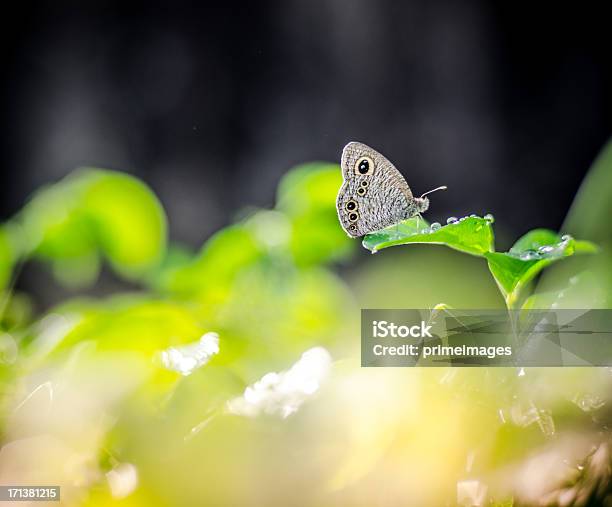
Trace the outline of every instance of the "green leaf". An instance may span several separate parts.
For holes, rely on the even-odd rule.
[[[510,253],[519,254],[526,251],[535,250],[543,246],[550,245],[558,242],[560,238],[556,232],[548,229],[535,229],[530,231],[517,240],[510,250]]]
[[[493,251],[494,239],[493,231],[491,226],[492,220],[474,216],[463,218],[457,221],[438,228],[430,226],[421,218],[415,217],[368,235],[363,239],[363,246],[374,253],[388,247],[414,243],[425,243],[445,245],[453,249],[473,255],[480,256]]]
[[[198,254],[188,264],[179,267],[167,276],[164,284],[166,289],[184,296],[197,294],[205,299],[219,301],[225,300],[230,291],[235,277],[242,270],[261,260],[264,253],[253,231],[241,223],[227,227],[218,232],[208,239]]]
[[[73,175],[68,177],[53,185],[46,186],[37,191],[16,218],[17,227],[22,237],[22,252],[25,257],[34,256],[44,260],[65,259],[72,259],[83,256],[90,255],[96,251],[95,244],[91,229],[84,215],[79,210],[83,186],[81,180]]]
[[[7,232],[4,228],[0,227],[0,291],[6,287],[10,280],[14,260],[14,256]]]
[[[289,241],[289,250],[297,265],[304,266],[339,260],[347,257],[353,251],[353,244],[338,224],[337,212],[335,205],[336,197],[342,182],[340,165],[320,162],[300,165],[292,170],[280,181],[276,208],[290,218],[291,234]]]
[[[609,241],[612,236],[612,224],[609,219],[612,214],[612,140],[609,140],[598,155],[588,172],[578,191],[567,217],[562,228],[569,233],[594,241],[601,242]]]
[[[128,174],[96,169],[88,169],[83,172],[83,178],[87,180],[87,186],[81,205],[84,212],[94,224],[95,228],[94,234],[99,248],[115,269],[123,275],[134,279],[146,273],[160,262],[166,247],[166,217],[163,209],[157,198],[147,185]]]
[[[160,262],[166,247],[166,217],[161,205],[151,190],[143,183],[130,175],[99,169],[80,169],[53,185],[47,186],[37,192],[14,221],[15,229],[19,231],[23,257],[35,257],[50,262],[57,279],[68,285],[86,285],[94,282],[100,269],[100,257],[105,258],[118,273],[130,279],[139,278],[146,275]]]
[[[292,217],[306,214],[323,209],[335,208],[335,199],[342,182],[342,173],[339,165],[326,162],[314,162],[295,167],[286,174],[279,183],[277,198],[277,209]]]
[[[63,333],[58,333],[58,339],[53,348],[47,351],[47,344],[41,339],[34,341],[31,346],[33,351],[41,347],[44,351],[56,353],[68,350],[84,341],[93,343],[97,352],[113,350],[131,351],[150,356],[156,351],[166,347],[195,341],[206,331],[192,310],[186,305],[169,301],[151,299],[135,295],[121,295],[105,300],[74,300],[55,308],[52,314],[52,319],[63,321]]]
[[[597,253],[597,246],[590,242],[576,240],[570,236],[560,236],[553,231],[542,229],[536,229],[528,233],[519,239],[507,253],[489,252],[485,254],[489,268],[495,279],[510,309],[518,303],[522,290],[547,266],[563,258],[582,253]]]

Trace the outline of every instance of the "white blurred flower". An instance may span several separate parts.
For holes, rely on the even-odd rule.
[[[478,480],[465,480],[457,482],[457,504],[463,507],[479,507],[484,505],[485,503],[487,492],[487,486]]]
[[[243,395],[228,401],[227,408],[230,413],[243,416],[254,417],[262,413],[279,416],[285,418],[297,411],[306,400],[318,391],[322,382],[328,374],[331,364],[331,357],[328,351],[321,347],[315,347],[304,352],[301,357],[289,370],[278,373],[274,372],[267,373],[258,381],[246,388]]]
[[[134,491],[138,485],[138,470],[132,463],[121,463],[105,474],[113,497],[117,499],[121,499],[126,497]]]
[[[185,376],[189,375],[198,368],[206,364],[211,358],[219,352],[219,337],[217,333],[209,332],[202,336],[199,341],[181,346],[175,347],[169,347],[161,352],[161,361],[164,367],[170,370],[178,372]]]

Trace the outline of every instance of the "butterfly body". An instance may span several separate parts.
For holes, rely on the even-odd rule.
[[[427,197],[415,198],[401,173],[382,155],[368,146],[358,142],[350,142],[343,150],[341,163],[344,180],[337,197],[337,211],[342,226],[349,236],[358,237],[400,222],[425,211],[429,204]]]

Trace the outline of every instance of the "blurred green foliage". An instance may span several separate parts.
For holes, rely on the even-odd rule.
[[[351,250],[352,246],[350,241],[338,225],[335,209],[335,197],[343,181],[337,164],[321,163],[312,163],[300,166],[288,173],[279,184],[277,200],[277,209],[286,215],[291,223],[291,233],[289,241],[289,249],[299,266],[345,259]]]
[[[6,228],[0,227],[0,290],[5,288],[9,282],[14,260],[14,256]]]
[[[339,227],[334,203],[342,178],[337,164],[315,163],[295,167],[281,180],[274,209],[249,210],[241,219],[212,235],[197,252],[167,242],[166,215],[151,189],[130,175],[99,169],[83,169],[37,192],[20,212],[0,227],[0,478],[20,482],[60,484],[66,504],[95,506],[238,505],[374,505],[392,499],[419,505],[442,505],[481,492],[480,480],[498,484],[497,474],[511,466],[519,470],[539,450],[570,440],[567,447],[584,459],[595,434],[607,434],[612,378],[607,369],[363,369],[359,368],[359,307],[484,308],[515,305],[525,297],[527,307],[549,307],[561,300],[578,308],[609,302],[612,285],[608,237],[572,227],[572,233],[601,242],[602,248],[540,228],[522,236],[508,252],[495,252],[492,219],[473,216],[442,226],[412,219],[364,238],[364,247],[381,254],[350,264],[362,251]],[[267,411],[255,418],[229,413],[227,401],[246,395],[257,398],[264,383],[277,381],[308,350],[319,345],[329,350],[335,362],[325,385],[306,385],[320,396],[286,419]],[[33,313],[31,296],[12,289],[19,268],[31,260],[48,264],[58,283],[73,288],[94,286],[104,262],[133,289],[104,298],[74,297],[40,314]],[[211,331],[219,334],[219,350],[183,376],[163,362],[193,349]],[[487,494],[500,505],[514,504],[503,484]],[[605,155],[589,178],[612,179]],[[604,220],[608,201],[597,196],[600,208],[588,211],[590,219]],[[571,461],[571,453],[555,448],[554,462]],[[412,248],[385,250],[404,243]],[[344,262],[342,278],[334,269]],[[447,245],[450,249],[431,248],[431,244]],[[580,217],[581,203],[572,208]]]
[[[603,147],[580,187],[562,228],[569,233],[600,243],[609,243],[612,238],[612,224],[609,219],[612,215],[612,168],[612,139]]]
[[[148,187],[136,179],[126,174],[98,169],[80,169],[59,182],[38,191],[19,214],[9,223],[14,231],[13,245],[21,259],[34,258],[49,262],[57,279],[66,284],[79,286],[91,284],[97,279],[102,259],[106,260],[114,270],[122,276],[135,279],[142,278],[157,266],[164,255],[166,244],[166,221],[165,214],[158,200]]]

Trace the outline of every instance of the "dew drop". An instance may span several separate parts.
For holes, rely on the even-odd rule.
[[[472,218],[476,218],[479,216],[475,214],[470,214],[469,217]]]
[[[549,245],[545,245],[538,248],[538,251],[541,253],[549,253],[553,251],[554,249],[553,247]]]
[[[447,219],[447,224],[453,224],[457,222],[458,221],[457,217],[452,216]]]
[[[433,222],[430,226],[430,231],[433,232],[434,232],[440,229],[441,228],[441,224],[437,222]]]
[[[483,217],[489,224],[494,223],[495,220],[493,215],[489,213]]]
[[[571,235],[566,234],[562,236],[561,235],[561,240],[565,242],[570,241],[572,239],[573,239]]]
[[[539,257],[538,253],[532,250],[528,250],[526,251],[521,253],[519,257],[521,260],[525,260],[525,261],[538,259]]]

